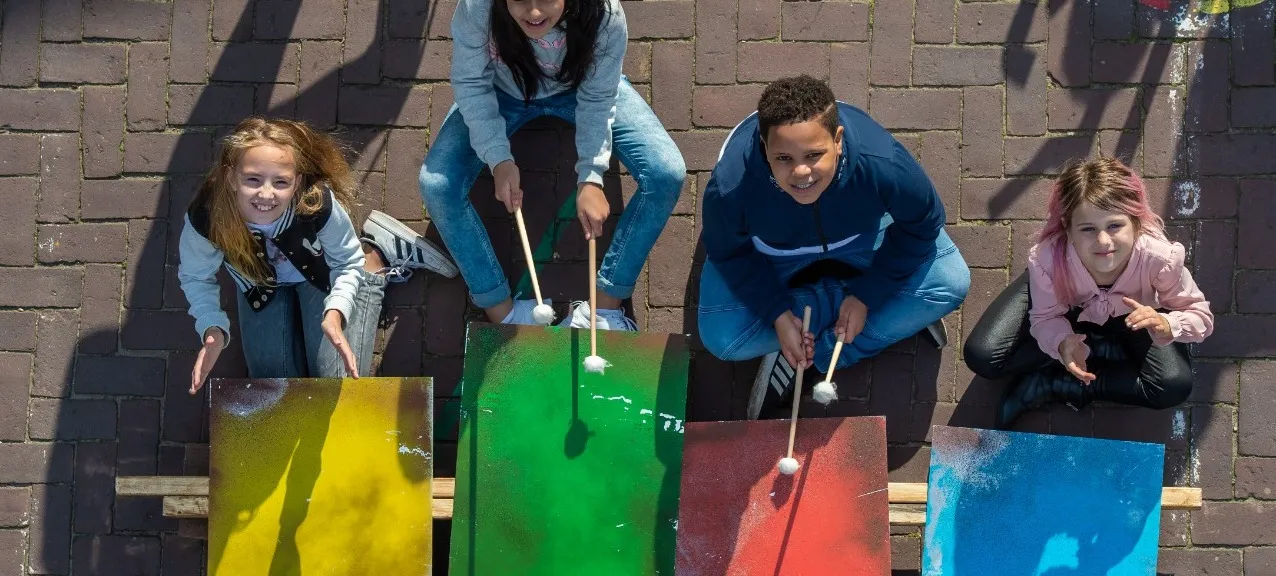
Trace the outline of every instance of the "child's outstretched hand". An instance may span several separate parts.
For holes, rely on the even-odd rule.
[[[1086,361],[1090,353],[1088,345],[1084,343],[1085,335],[1079,334],[1070,334],[1059,344],[1060,360],[1068,371],[1084,383],[1088,384],[1096,378],[1094,374],[1087,372]]]
[[[577,200],[577,206],[578,218],[582,225],[586,239],[596,239],[602,235],[603,225],[610,212],[610,206],[604,194],[603,188],[595,184],[587,182],[580,185]]]
[[[781,348],[781,353],[789,364],[796,370],[801,371],[811,364],[814,351],[814,338],[810,332],[802,332],[802,321],[790,311],[786,311],[774,322]]]
[[[1171,329],[1168,319],[1153,308],[1142,304],[1128,297],[1123,297],[1122,301],[1133,310],[1126,318],[1126,326],[1132,330],[1147,329],[1154,336],[1162,338],[1168,338],[1172,336]]]
[[[321,325],[322,330],[341,356],[347,373],[353,378],[359,378],[356,359],[344,335],[343,330],[344,319],[340,311],[331,309],[326,312]]]
[[[521,189],[520,172],[516,164],[511,160],[507,160],[498,164],[492,171],[495,184],[495,194],[497,199],[502,202],[510,213],[521,207],[523,193]]]
[[[212,327],[207,330],[205,334],[203,344],[197,356],[192,372],[192,379],[189,393],[193,395],[200,389],[217,360],[225,344],[225,335],[220,328]]]

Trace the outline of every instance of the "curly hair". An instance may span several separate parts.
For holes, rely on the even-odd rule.
[[[760,131],[764,139],[768,136],[772,127],[780,126],[814,120],[819,121],[832,135],[836,134],[839,123],[835,97],[831,89],[825,82],[804,74],[794,77],[783,78],[770,83],[764,90],[758,102],[758,117]]]

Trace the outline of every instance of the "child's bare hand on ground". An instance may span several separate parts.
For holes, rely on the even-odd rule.
[[[603,229],[603,224],[610,214],[610,206],[604,194],[603,188],[595,184],[587,182],[580,185],[577,200],[577,214],[583,228],[586,239],[595,239],[601,236]]]
[[[789,364],[796,370],[802,370],[811,365],[814,349],[813,334],[802,331],[802,321],[790,311],[786,311],[774,322],[781,348],[781,353]]]
[[[1094,374],[1087,371],[1086,361],[1090,353],[1088,345],[1084,343],[1085,336],[1080,334],[1070,334],[1059,344],[1060,360],[1068,371],[1084,383],[1088,384],[1096,378]]]
[[[197,356],[192,372],[192,379],[189,393],[193,395],[201,388],[219,357],[225,343],[225,334],[220,328],[212,327],[205,331],[203,344]]]
[[[512,160],[507,160],[498,164],[492,171],[495,184],[495,194],[497,199],[502,202],[510,213],[521,207],[523,196],[521,188],[521,178],[519,168]]]
[[[331,308],[325,314],[321,327],[326,336],[342,357],[346,372],[353,378],[359,378],[357,361],[343,331],[344,319],[340,311]]]

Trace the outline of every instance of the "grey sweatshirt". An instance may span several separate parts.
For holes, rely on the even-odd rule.
[[[504,160],[513,160],[504,120],[499,111],[495,90],[499,89],[521,100],[522,95],[509,67],[500,61],[490,37],[489,18],[493,0],[460,0],[452,20],[453,50],[451,78],[455,101],[470,133],[470,143],[480,159],[491,169]],[[576,117],[577,183],[590,182],[601,185],[602,177],[610,162],[615,104],[628,37],[625,16],[618,0],[606,0],[611,13],[599,31],[591,70],[577,90]],[[566,53],[566,32],[559,26],[551,30],[544,38],[528,43],[548,77],[556,73]],[[547,77],[533,96],[538,99],[566,91],[570,87]]]
[[[251,287],[251,282],[242,276],[224,260],[224,253],[215,245],[195,230],[187,215],[179,240],[179,258],[178,279],[189,304],[189,314],[194,318],[196,331],[202,339],[209,327],[216,326],[222,330],[228,344],[230,335],[229,318],[221,306],[220,289],[215,275],[220,267],[226,267],[239,290],[243,291]],[[329,191],[332,210],[327,222],[316,236],[317,243],[323,247],[324,257],[330,269],[331,288],[324,302],[325,310],[338,310],[348,322],[351,316],[357,291],[362,281],[361,270],[364,264],[364,257],[358,234],[349,215]],[[294,205],[290,205],[285,212],[274,224],[274,230],[267,233],[267,238],[276,236],[294,222]]]

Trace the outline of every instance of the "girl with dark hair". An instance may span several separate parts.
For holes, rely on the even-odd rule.
[[[617,0],[460,0],[452,21],[453,49],[451,80],[456,102],[436,134],[419,176],[425,205],[458,266],[476,303],[494,323],[533,324],[534,299],[514,300],[487,235],[467,195],[484,165],[493,172],[496,196],[511,213],[523,205],[520,172],[511,153],[509,136],[533,118],[549,115],[576,123],[577,214],[587,238],[598,238],[611,211],[602,189],[603,174],[609,165],[613,147],[638,183],[638,190],[623,213],[598,273],[598,328],[637,330],[620,308],[621,301],[630,296],[647,256],[671,213],[685,180],[685,165],[679,151],[650,107],[620,73],[628,39],[624,14]],[[563,324],[579,328],[589,328],[589,306],[576,306]]]
[[[1213,314],[1185,264],[1185,247],[1165,238],[1162,219],[1150,209],[1144,183],[1134,171],[1115,158],[1104,157],[1071,163],[1057,179],[1049,198],[1046,223],[1028,257],[1028,269],[998,296],[975,326],[965,344],[964,358],[971,371],[988,379],[1015,378],[996,415],[997,428],[1008,429],[1021,414],[1055,401],[1080,409],[1095,399],[1163,410],[1186,401],[1194,381],[1186,343],[1203,341],[1213,330]]]

